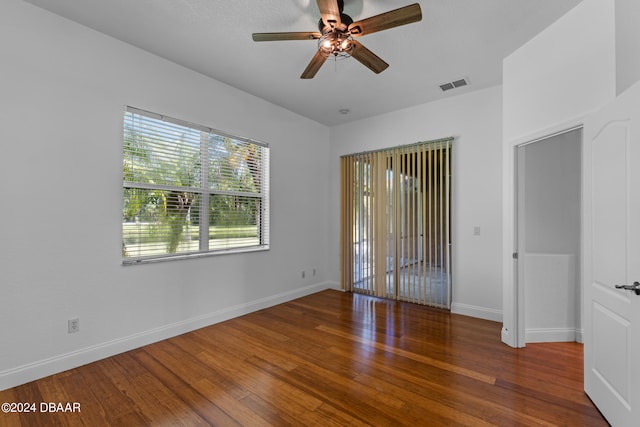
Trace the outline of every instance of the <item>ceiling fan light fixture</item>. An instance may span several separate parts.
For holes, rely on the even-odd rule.
[[[352,49],[351,41],[352,37],[347,33],[332,30],[324,33],[318,40],[318,50],[326,57],[333,56],[337,59],[343,59],[349,57]]]
[[[320,15],[317,32],[288,32],[266,33],[253,33],[252,37],[255,42],[270,41],[318,39],[318,46],[316,52],[299,78],[310,79],[314,77],[324,62],[332,56],[334,60],[352,57],[378,75],[390,65],[368,49],[356,39],[362,36],[420,21],[423,19],[420,4],[416,3],[366,18],[360,20],[356,22],[348,15],[344,13],[344,0],[316,0]]]

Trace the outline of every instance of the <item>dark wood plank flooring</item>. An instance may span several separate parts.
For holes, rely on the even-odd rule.
[[[34,402],[40,410],[41,402],[80,403],[80,412],[56,413],[0,413],[0,426],[238,426],[286,425],[299,426],[458,426],[604,426],[608,425],[583,392],[582,345],[575,343],[531,344],[524,349],[512,349],[500,342],[500,324],[415,305],[328,290],[199,330],[1,392],[0,402]]]

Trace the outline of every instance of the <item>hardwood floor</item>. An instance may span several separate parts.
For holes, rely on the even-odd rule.
[[[608,425],[582,390],[582,346],[576,343],[530,344],[524,349],[512,349],[500,342],[500,324],[415,305],[328,290],[135,350],[21,386],[0,392],[0,402],[36,402],[38,413],[0,413],[0,426],[189,426],[266,425],[325,426],[362,425],[385,426],[481,426],[486,425],[509,426],[604,426]],[[80,412],[40,413],[42,403],[80,403]]]

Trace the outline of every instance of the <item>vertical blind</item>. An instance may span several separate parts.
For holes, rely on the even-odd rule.
[[[133,108],[128,106],[124,114],[122,255],[125,263],[151,259],[234,250],[268,248],[268,177],[269,151],[266,145],[249,140],[224,134],[209,128]]]
[[[341,281],[343,289],[381,297],[407,301],[450,309],[451,291],[451,160],[452,138],[345,156],[341,158]]]

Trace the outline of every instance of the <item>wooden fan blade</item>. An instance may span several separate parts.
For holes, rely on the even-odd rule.
[[[334,27],[338,27],[341,22],[341,13],[338,2],[337,0],[317,0],[317,4],[323,21],[325,24]]]
[[[356,40],[352,40],[350,43],[351,48],[349,54],[372,71],[377,74],[383,71],[390,65],[376,55]]]
[[[321,33],[317,32],[275,32],[271,33],[253,33],[252,36],[253,40],[257,42],[272,41],[299,40],[309,40],[318,39],[321,37]]]
[[[414,4],[397,9],[368,18],[352,23],[348,29],[353,37],[359,37],[365,35],[407,24],[420,21],[422,17],[421,9],[419,3]]]
[[[302,79],[310,79],[314,77],[327,58],[325,54],[323,54],[321,50],[318,50],[300,77]]]

